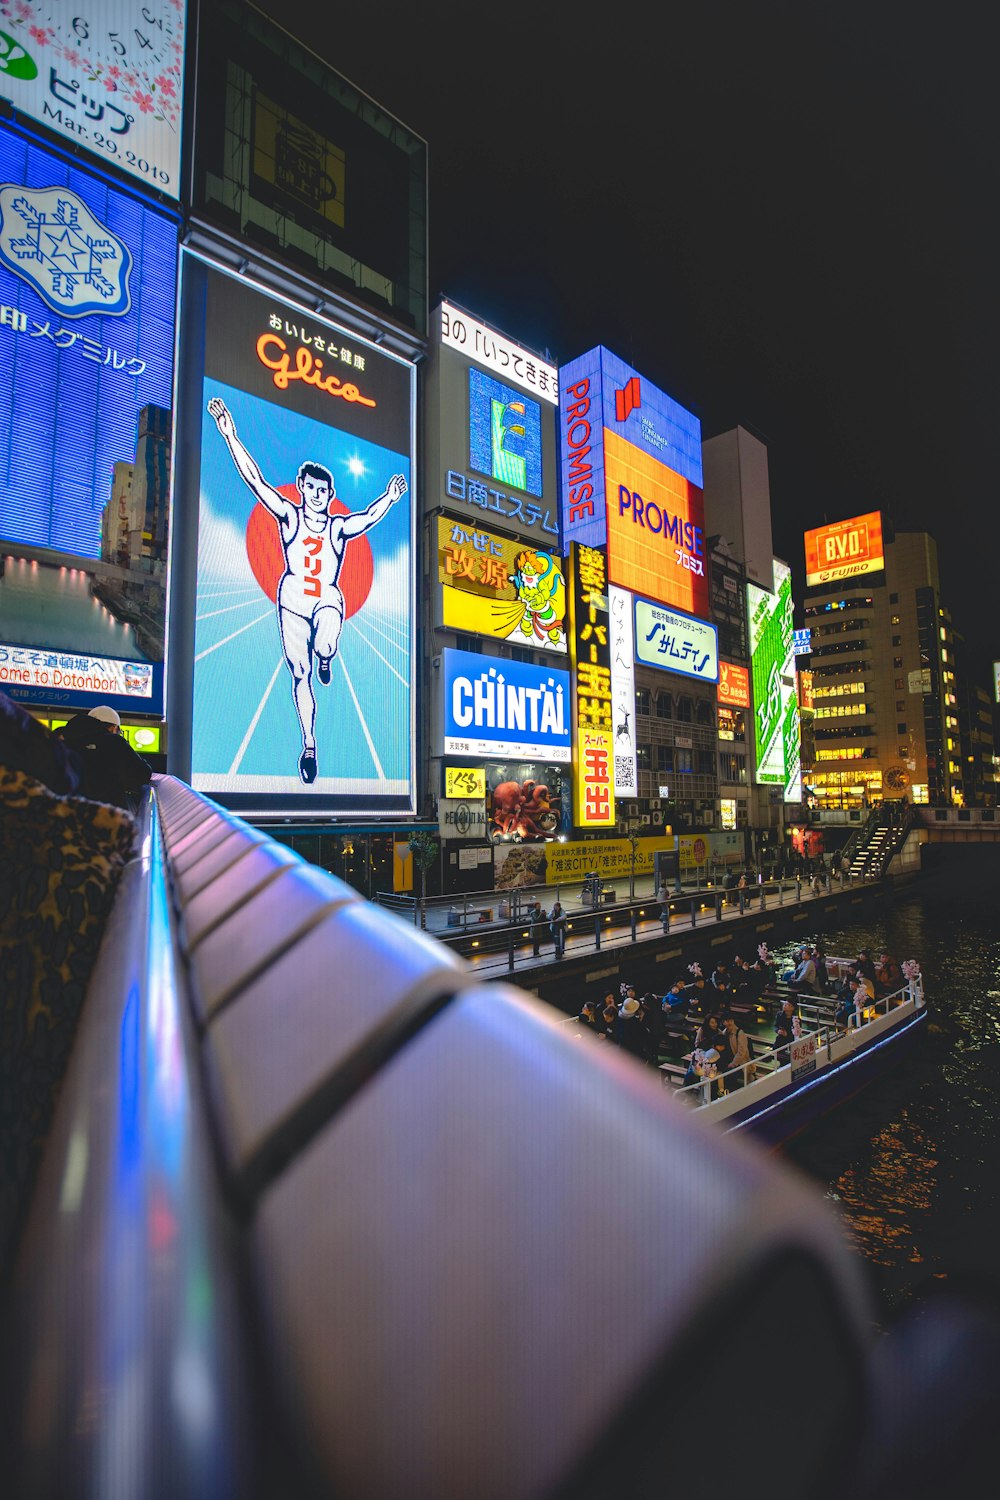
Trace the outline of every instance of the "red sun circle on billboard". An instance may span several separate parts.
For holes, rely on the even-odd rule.
[[[278,585],[286,566],[278,522],[262,504],[258,503],[253,506],[247,524],[245,541],[248,560],[256,581],[272,602],[276,601]],[[350,618],[365,604],[372,586],[374,567],[372,551],[367,536],[362,535],[347,542],[337,584],[345,600],[345,618]],[[277,492],[300,508],[301,500],[295,483],[277,486]],[[350,510],[338,499],[333,499],[328,509],[331,515],[350,515]]]

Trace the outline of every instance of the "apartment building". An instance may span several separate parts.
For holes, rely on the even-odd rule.
[[[807,586],[803,622],[811,631],[814,761],[808,777],[818,807],[850,810],[881,800],[906,797],[913,802],[941,805],[951,802],[961,777],[955,644],[950,617],[941,602],[936,542],[925,532],[897,532],[873,512],[870,529],[882,533],[869,552],[843,547],[844,566],[867,570]],[[809,538],[842,530],[839,541],[868,531],[857,518],[807,536],[807,579],[811,574]]]

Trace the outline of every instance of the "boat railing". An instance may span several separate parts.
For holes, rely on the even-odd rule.
[[[806,1004],[799,1007],[804,1019],[810,1023],[802,1033],[802,1039],[814,1037],[816,1052],[826,1049],[827,1061],[832,1060],[833,1043],[849,1032],[863,1030],[894,1009],[911,1002],[918,1008],[924,1004],[921,976],[917,975],[889,994],[869,1000],[868,1004],[849,1016],[846,1027],[834,1021],[818,1018],[818,1008]],[[752,1057],[750,1061],[720,1073],[714,1071],[698,1077],[695,1082],[675,1086],[674,1093],[683,1096],[698,1107],[709,1104],[733,1090],[742,1088],[791,1064],[788,1054],[789,1046],[785,1044]]]

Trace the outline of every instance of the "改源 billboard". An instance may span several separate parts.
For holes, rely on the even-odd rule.
[[[289,800],[302,812],[413,809],[414,525],[411,487],[414,367],[266,292],[185,253],[183,267],[185,329],[204,328],[201,379],[190,383],[200,411],[186,414],[200,435],[198,539],[191,719],[192,785],[237,806],[267,810]],[[184,349],[188,370],[196,351]]]

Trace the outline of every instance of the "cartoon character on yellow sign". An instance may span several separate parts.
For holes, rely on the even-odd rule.
[[[516,571],[510,578],[524,609],[519,631],[523,634],[556,643],[563,639],[565,607],[565,583],[557,560],[548,553],[541,551],[522,551],[516,558]]]

